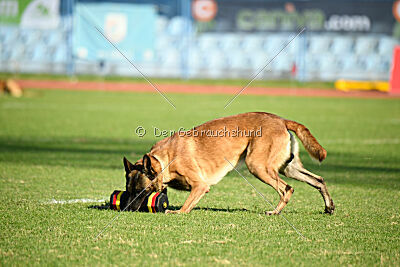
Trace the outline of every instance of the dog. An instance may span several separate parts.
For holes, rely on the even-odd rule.
[[[285,119],[273,114],[262,112],[250,112],[212,120],[187,131],[180,131],[158,142],[139,160],[134,165],[124,157],[123,161],[126,174],[126,191],[130,193],[129,210],[135,211],[140,207],[147,194],[156,191],[160,192],[167,187],[190,191],[188,198],[179,210],[167,210],[166,213],[189,213],[204,195],[209,192],[211,186],[216,184],[229,172],[234,168],[240,160],[244,160],[250,173],[266,184],[274,188],[280,196],[279,202],[274,210],[265,212],[268,215],[279,214],[289,201],[294,191],[278,174],[307,183],[318,190],[322,195],[325,205],[325,213],[333,214],[335,207],[322,177],[312,173],[304,168],[300,160],[298,143],[290,131],[294,132],[301,141],[311,157],[321,162],[326,158],[327,152],[305,126],[297,122]]]

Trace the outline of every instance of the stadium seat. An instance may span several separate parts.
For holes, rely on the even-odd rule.
[[[21,30],[19,33],[19,42],[20,42],[28,46],[32,46],[35,45],[36,42],[39,42],[41,35],[39,31],[31,30]]]
[[[19,43],[17,45],[16,43],[10,51],[10,60],[15,61],[20,61],[23,57],[25,46],[23,44]]]
[[[221,69],[225,69],[229,67],[229,63],[227,58],[224,55],[222,51],[217,50],[213,50],[213,51],[209,53],[205,56],[207,64],[209,64],[207,66],[213,73],[214,69],[216,71],[220,71]]]
[[[232,69],[239,69],[237,70],[244,69],[250,69],[252,68],[251,63],[251,61],[247,55],[239,50],[236,51],[232,50],[232,53],[226,54],[226,56],[229,68]]]
[[[219,38],[219,44],[221,49],[226,50],[231,50],[240,49],[242,40],[241,36],[237,34],[221,34]]]
[[[246,52],[251,52],[256,50],[260,50],[264,47],[265,35],[257,34],[247,34],[243,36],[242,45],[243,50]]]
[[[390,37],[384,37],[379,41],[378,48],[378,53],[381,55],[388,55],[392,56],[395,45],[400,45],[400,42],[399,42],[394,39]]]
[[[381,73],[386,71],[384,67],[383,61],[380,55],[376,54],[372,54],[367,57],[361,57],[360,60],[365,67],[366,71],[377,72]]]
[[[2,35],[3,41],[2,41],[5,46],[12,44],[14,44],[18,37],[18,29],[15,27],[1,27],[2,29]]]
[[[36,45],[32,55],[32,59],[33,61],[42,62],[48,62],[49,60],[49,54],[48,47],[43,45]]]
[[[207,66],[205,58],[208,55],[204,55],[202,52],[195,48],[191,49],[190,48],[188,59],[188,67],[191,69],[195,69],[196,71],[199,69],[205,68]]]
[[[268,53],[263,50],[256,50],[251,53],[249,53],[247,54],[250,62],[249,63],[252,69],[255,71],[262,69],[271,59],[273,56],[273,55]],[[272,69],[275,63],[275,61],[273,61],[268,65],[267,69]]]
[[[356,37],[354,49],[357,55],[368,55],[375,52],[378,43],[378,39],[376,37],[370,36],[362,36],[357,38]]]
[[[61,43],[65,43],[66,41],[66,39],[63,32],[61,31],[49,31],[46,36],[45,40],[44,40],[46,44],[50,46],[54,46],[59,44]]]
[[[286,35],[280,34],[268,34],[266,40],[265,40],[263,49],[265,49],[267,53],[277,54],[284,46],[286,44],[290,41],[289,36],[290,35],[284,34]]]
[[[162,67],[171,68],[178,68],[180,65],[180,54],[178,50],[174,49],[167,49],[169,50],[165,50],[160,56],[161,62]]]
[[[334,54],[340,55],[347,54],[352,52],[354,40],[352,37],[348,36],[337,35],[332,39],[332,43],[331,50]]]
[[[191,27],[191,22],[187,19],[183,17],[179,16],[174,16],[169,22],[167,28],[168,33],[172,35],[182,35],[186,33]]]
[[[321,56],[320,54],[315,54],[319,62],[318,66],[321,73],[334,73],[340,70],[339,63],[336,56],[331,54],[325,54]]]
[[[292,68],[293,64],[295,60],[292,57],[288,56],[283,56],[275,59],[276,61],[274,65],[273,66],[272,70],[282,72],[290,72]]]
[[[308,53],[305,58],[305,66],[306,72],[310,72],[314,73],[315,72],[319,72],[320,70],[320,61],[319,59],[320,55],[318,54],[312,54]]]
[[[308,38],[308,44],[309,42],[308,48],[308,52],[311,53],[316,54],[321,53],[325,53],[330,49],[331,41],[332,41],[331,38],[325,35],[313,35]]]
[[[156,49],[162,50],[171,45],[173,38],[172,36],[165,34],[158,34],[155,41],[155,45]]]
[[[361,61],[360,62],[357,56],[353,55],[348,55],[340,58],[339,60],[341,63],[341,69],[343,72],[347,72],[348,74],[365,70],[365,65],[364,67]]]
[[[181,40],[181,38],[167,34],[162,34],[158,36],[157,35],[155,47],[157,51],[164,51],[167,49],[179,49],[181,45],[180,38]]]
[[[158,16],[155,23],[156,33],[158,35],[164,33],[167,29],[167,28],[169,21],[167,17],[165,16]]]
[[[212,34],[206,33],[208,34],[202,34],[198,36],[195,40],[196,42],[197,40],[196,44],[200,49],[202,51],[208,53],[211,51],[209,50],[214,50],[219,48],[219,39],[217,34]]]
[[[7,49],[6,47],[2,46],[0,57],[0,61],[4,61],[4,62],[9,60],[11,56],[11,50]]]
[[[300,53],[301,53],[301,46],[303,41],[300,36],[300,38],[299,38],[294,39],[288,46],[281,52],[284,52],[293,57],[294,57]],[[306,51],[307,48],[305,44],[304,45],[304,50]],[[288,42],[292,39],[290,37],[287,42]]]
[[[57,47],[54,53],[52,60],[55,62],[59,63],[63,63],[67,61],[67,49],[65,45],[64,45]]]

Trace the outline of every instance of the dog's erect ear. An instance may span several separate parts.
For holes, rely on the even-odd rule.
[[[146,153],[143,157],[143,163],[144,173],[149,174],[151,174],[152,173],[151,168],[151,160],[150,158]]]
[[[123,160],[124,165],[126,173],[128,174],[133,170],[133,166],[135,166],[125,158],[127,157],[124,157]]]

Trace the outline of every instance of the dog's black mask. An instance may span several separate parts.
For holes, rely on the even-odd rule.
[[[145,157],[140,161],[134,164],[130,163],[124,156],[124,161],[123,159],[126,175],[126,190],[129,194],[129,198],[128,205],[130,202],[130,206],[126,209],[132,211],[136,211],[139,209],[146,197],[154,191],[155,191],[155,186],[151,183],[155,178],[154,171],[150,165],[146,164],[149,160]]]

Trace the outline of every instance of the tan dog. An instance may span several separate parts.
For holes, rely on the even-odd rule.
[[[294,131],[310,155],[321,162],[326,158],[327,152],[317,141],[306,127],[296,122],[284,119],[272,114],[260,112],[251,112],[212,120],[185,132],[179,132],[156,143],[143,158],[134,164],[123,158],[126,172],[126,189],[131,195],[132,203],[129,210],[137,210],[148,193],[155,191],[160,191],[167,187],[183,190],[190,190],[189,196],[179,211],[166,211],[170,213],[189,213],[204,195],[210,190],[210,186],[217,184],[238,163],[240,159],[244,160],[250,172],[263,182],[276,189],[280,197],[280,201],[275,209],[266,214],[278,214],[285,207],[293,193],[294,189],[279,177],[278,172],[284,175],[307,183],[320,191],[325,203],[325,212],[330,214],[334,213],[334,204],[329,194],[323,178],[304,169],[299,157],[298,143],[289,131]],[[145,193],[138,195],[145,188]]]

